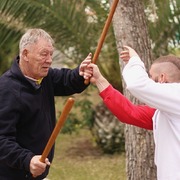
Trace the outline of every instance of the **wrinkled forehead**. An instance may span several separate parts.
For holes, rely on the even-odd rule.
[[[54,44],[54,42],[50,35],[48,33],[41,29],[31,29],[27,31],[22,37],[19,44],[20,51],[21,51],[27,46],[31,45],[36,44],[42,41],[47,42],[53,46]]]
[[[30,45],[30,48],[34,50],[35,51],[46,51],[53,52],[54,51],[54,47],[52,43],[50,43],[52,42],[48,40],[43,38],[40,38],[38,41]]]

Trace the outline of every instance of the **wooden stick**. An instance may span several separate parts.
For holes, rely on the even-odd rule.
[[[96,62],[98,58],[100,52],[104,41],[108,30],[110,26],[110,24],[112,20],[115,10],[119,1],[120,0],[114,0],[113,4],[112,5],[111,9],[105,24],[99,40],[97,47],[92,60],[92,63],[96,64]],[[89,84],[89,79],[87,79],[83,82],[86,84]]]
[[[73,98],[69,98],[65,105],[63,110],[57,123],[56,124],[56,125],[45,148],[40,159],[41,162],[45,162],[45,160],[47,157],[51,149],[54,144],[56,138],[66,119],[74,103],[74,99]]]

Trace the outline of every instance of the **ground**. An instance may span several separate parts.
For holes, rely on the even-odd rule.
[[[91,134],[89,130],[85,129],[87,130],[82,130],[78,133],[73,133],[72,135],[64,134],[60,134],[57,139],[56,142],[55,155],[54,160],[50,168],[50,172],[47,178],[50,180],[102,180],[106,179],[111,180],[125,180],[125,158],[124,154],[120,154],[110,155],[104,154],[100,148],[95,143]]]

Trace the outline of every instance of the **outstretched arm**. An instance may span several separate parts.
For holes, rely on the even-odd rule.
[[[110,85],[105,90],[100,93],[100,95],[102,98],[104,103],[107,107],[121,122],[150,130],[154,129],[153,128],[152,116],[154,115],[155,109],[145,105],[135,105],[130,101],[123,95],[118,91],[115,89]]]
[[[142,102],[156,109],[160,110],[164,112],[171,113],[178,115],[180,114],[180,106],[176,106],[178,105],[180,101],[179,90],[180,88],[178,83],[164,83],[156,82],[148,76],[145,66],[143,62],[135,51],[135,50],[130,47],[126,46],[126,50],[122,52],[120,57],[123,58],[123,61],[128,62],[124,68],[122,73],[124,80],[126,84],[126,88],[130,91],[130,93]],[[130,59],[129,60],[124,57],[128,57],[129,55]]]
[[[135,105],[130,102],[127,98],[118,91],[112,87],[108,81],[102,76],[96,64],[91,64],[87,66],[90,68],[92,72],[92,76],[90,80],[92,83],[96,84],[97,87],[103,100],[103,101],[108,108],[121,122],[137,126],[143,128],[152,130],[152,118],[154,114],[155,110],[155,109],[149,107],[144,105]]]

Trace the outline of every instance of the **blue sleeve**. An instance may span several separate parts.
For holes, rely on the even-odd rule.
[[[49,73],[51,80],[53,84],[54,90],[54,95],[57,96],[62,96],[71,95],[75,93],[80,93],[88,87],[89,86],[84,84],[84,79],[83,77],[79,75],[79,67],[76,68],[71,70],[71,69],[64,68],[60,69],[50,69]]]

